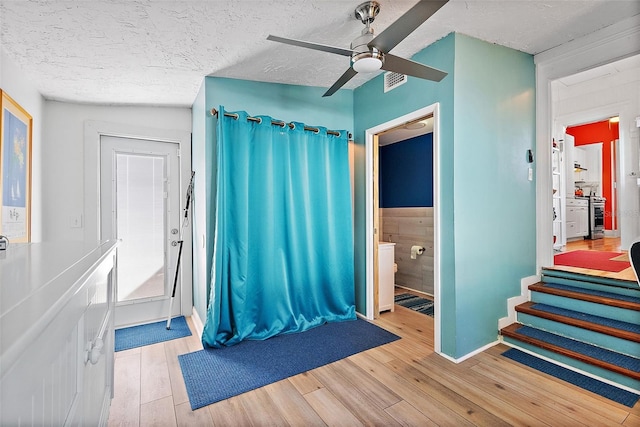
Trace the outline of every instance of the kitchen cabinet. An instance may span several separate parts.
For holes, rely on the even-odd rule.
[[[588,199],[583,199],[567,198],[566,203],[566,237],[569,239],[588,236],[589,232],[588,211]]]
[[[576,157],[574,168],[574,179],[576,188],[580,188],[585,196],[594,195],[602,195],[602,143],[594,143],[575,147]],[[580,167],[576,167],[578,164]]]
[[[112,396],[114,353],[114,329],[113,324],[114,296],[115,240],[91,244],[80,242],[54,242],[10,245],[6,251],[2,251],[3,258],[0,263],[0,323],[2,327],[0,339],[0,425],[31,425],[106,426]]]

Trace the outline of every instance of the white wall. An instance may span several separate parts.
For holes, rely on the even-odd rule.
[[[536,149],[538,161],[536,162],[537,236],[536,252],[538,271],[541,267],[553,265],[553,246],[549,243],[553,233],[551,196],[552,187],[551,178],[551,141],[557,131],[553,121],[559,117],[553,106],[552,82],[560,78],[568,76],[619,60],[640,54],[640,14],[620,22],[536,55],[534,59],[536,66]],[[640,234],[640,223],[638,213],[638,194],[634,200],[626,201],[627,206],[635,206],[628,214],[626,224],[621,221],[620,226],[623,233],[626,226],[628,234]],[[628,96],[635,97],[636,101],[632,101],[636,106],[618,108],[621,121],[620,127],[621,139],[625,137],[625,121],[631,116],[640,114],[637,108],[637,92]],[[631,151],[636,150],[636,155],[626,153],[620,172],[624,173],[637,168],[637,138],[635,147],[631,147]],[[622,245],[628,245],[627,240],[623,234]],[[602,98],[599,102],[603,105],[606,100]],[[619,210],[625,209],[621,202]],[[626,151],[620,146],[620,152]],[[632,146],[631,138],[627,138]]]
[[[25,76],[5,54],[0,44],[0,88],[25,109],[33,117],[32,140],[32,184],[31,207],[31,240],[35,242],[42,240],[43,227],[42,192],[42,156],[43,124],[42,126],[44,100],[37,90]]]
[[[45,134],[42,155],[45,160],[42,165],[43,233],[43,240],[82,240],[88,232],[84,228],[88,213],[84,212],[85,171],[84,165],[85,121],[96,121],[143,128],[191,132],[191,110],[187,108],[132,106],[102,106],[46,101],[44,109],[44,130]],[[83,227],[71,228],[70,219],[83,214]],[[91,168],[97,168],[97,165],[86,165]]]

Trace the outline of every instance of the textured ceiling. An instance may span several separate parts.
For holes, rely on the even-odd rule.
[[[349,66],[349,58],[266,41],[267,34],[272,34],[347,48],[360,31],[363,25],[353,17],[353,10],[360,1],[328,0],[242,0],[230,1],[208,0],[52,0],[0,0],[0,46],[5,53],[25,74],[47,99],[92,103],[191,106],[204,76],[210,75],[252,80],[329,87]],[[454,31],[533,54],[543,51],[640,13],[640,1],[586,0],[533,1],[529,0],[452,0],[391,51],[396,55],[409,57],[435,41]],[[373,26],[378,34],[415,4],[415,0],[379,0],[381,11]],[[360,74],[344,87],[353,89],[374,76]]]

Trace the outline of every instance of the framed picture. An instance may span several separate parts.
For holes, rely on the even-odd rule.
[[[0,104],[0,234],[5,236],[13,243],[29,242],[31,227],[31,178],[32,134],[32,117],[18,104],[4,92],[0,90],[1,99]]]

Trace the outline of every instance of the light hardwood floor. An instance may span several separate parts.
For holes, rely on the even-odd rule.
[[[567,242],[566,248],[566,252],[577,250],[589,250],[615,252],[621,252],[624,254],[615,260],[628,260],[627,254],[629,248],[621,248],[621,238],[616,238],[604,237],[606,238],[593,240],[584,239]],[[548,267],[556,270],[560,270],[590,275],[594,276],[611,278],[621,280],[636,282],[636,277],[631,267],[618,272],[614,272],[556,265]]]
[[[508,347],[499,344],[456,365],[433,352],[433,319],[396,305],[395,312],[384,313],[374,323],[402,337],[398,341],[360,353],[339,361],[195,411],[191,411],[176,355],[201,349],[199,339],[194,336],[116,353],[115,367],[115,396],[112,402],[109,426],[356,426],[365,425],[388,426],[504,426],[508,425],[549,426],[640,426],[640,402],[631,409],[499,356]]]

